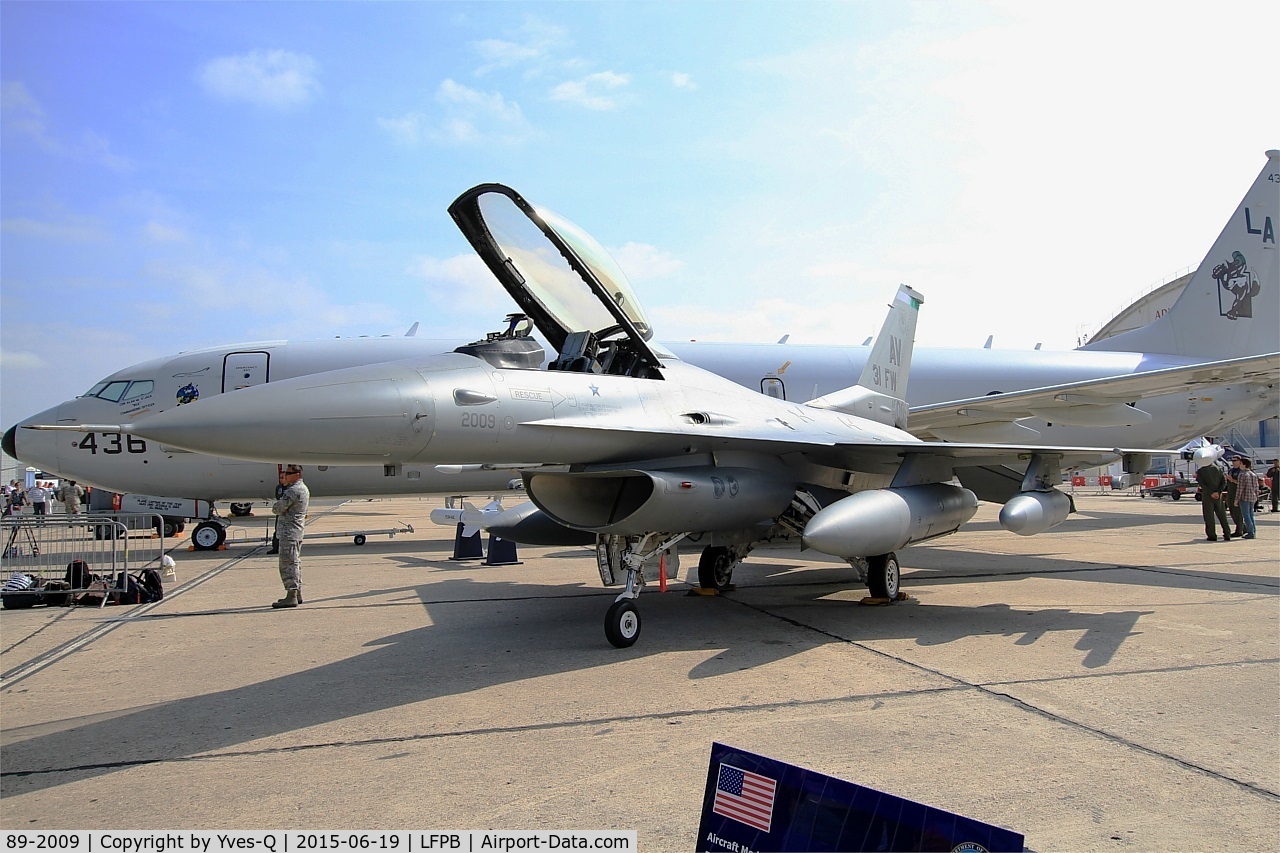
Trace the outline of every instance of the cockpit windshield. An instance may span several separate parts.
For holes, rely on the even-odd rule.
[[[545,340],[561,355],[549,368],[657,377],[660,362],[647,343],[653,336],[652,327],[623,272],[600,244],[578,226],[549,210],[535,209],[515,191],[498,184],[486,184],[471,189],[452,204],[449,211],[470,242],[526,314],[534,321]]]
[[[80,397],[92,397],[111,402],[118,402],[151,393],[154,389],[154,382],[150,380],[110,380],[98,383]]]

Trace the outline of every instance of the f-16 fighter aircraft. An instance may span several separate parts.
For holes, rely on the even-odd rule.
[[[955,531],[976,512],[978,496],[951,481],[961,469],[1008,464],[1025,469],[1018,491],[1003,505],[1001,524],[1026,536],[1056,526],[1072,511],[1071,498],[1055,489],[1065,469],[1101,464],[1133,450],[925,442],[905,431],[907,408],[901,398],[920,295],[901,287],[866,372],[873,381],[801,404],[770,398],[682,361],[651,342],[653,330],[621,271],[595,240],[562,217],[534,207],[510,187],[486,183],[463,194],[448,209],[465,236],[557,355],[543,368],[542,346],[514,328],[445,354],[325,372],[250,388],[150,415],[137,423],[73,426],[81,431],[116,431],[219,457],[321,464],[475,463],[497,468],[523,462],[526,490],[536,509],[557,525],[595,535],[600,576],[606,585],[626,584],[605,617],[606,636],[617,647],[633,645],[642,625],[635,598],[663,561],[678,565],[677,543],[694,533],[711,537],[701,562],[729,568],[757,543],[797,535],[806,546],[846,559],[863,573],[874,595],[894,599],[900,590],[896,549]],[[550,471],[529,465],[570,467]]]
[[[920,439],[1055,445],[1180,447],[1192,438],[1218,434],[1229,424],[1275,413],[1280,375],[1280,265],[1276,264],[1275,212],[1280,206],[1280,151],[1272,150],[1175,305],[1147,327],[1069,351],[916,348],[907,400],[911,407],[909,430]],[[213,502],[250,500],[270,493],[276,482],[276,465],[207,456],[116,432],[85,433],[29,430],[22,426],[139,421],[175,405],[199,405],[219,394],[314,373],[452,351],[467,342],[409,336],[236,343],[151,360],[113,372],[83,394],[30,417],[3,433],[4,451],[30,465],[112,491]],[[846,388],[869,362],[869,346],[669,342],[665,345],[683,360],[780,399],[801,401]],[[307,471],[313,496],[362,496],[448,491],[489,491],[502,488],[517,474],[459,466],[377,464]],[[1005,491],[1018,489],[1022,473],[962,468],[962,483],[985,499],[1004,501],[1009,494],[988,495],[978,481],[1004,481]],[[203,520],[191,536],[197,548],[218,547],[227,535],[219,518]]]

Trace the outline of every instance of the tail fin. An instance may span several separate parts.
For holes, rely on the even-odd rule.
[[[924,301],[922,295],[905,285],[900,285],[881,330],[874,343],[857,385],[815,399],[805,404],[813,407],[839,411],[905,429],[908,409],[905,399],[919,308]]]
[[[1280,352],[1280,263],[1277,259],[1276,227],[1280,224],[1280,150],[1269,150],[1267,162],[1176,302],[1163,316],[1145,326],[1086,345],[1080,349],[1199,356],[1216,360]]]

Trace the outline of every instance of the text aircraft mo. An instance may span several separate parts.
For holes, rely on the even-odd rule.
[[[1062,445],[1174,447],[1242,420],[1274,415],[1280,359],[1280,273],[1275,262],[1275,214],[1280,193],[1280,152],[1269,150],[1267,164],[1253,182],[1179,300],[1166,315],[1141,330],[1068,352],[917,348],[906,398],[912,409],[909,429],[917,437]],[[85,394],[26,419],[20,425],[138,422],[153,412],[210,398],[224,391],[336,369],[451,351],[467,341],[403,337],[243,343],[192,351],[135,365],[106,377]],[[4,434],[4,451],[27,464],[109,490],[205,501],[250,500],[271,494],[276,482],[276,466],[202,455],[121,433],[36,432],[11,428]],[[679,358],[780,399],[808,399],[838,391],[859,376],[869,362],[870,347],[688,342],[666,344]],[[365,496],[443,491],[487,491],[503,487],[513,473],[412,465],[335,466],[307,471],[308,485],[316,496]],[[192,538],[198,547],[215,547],[226,536],[220,522],[199,526]]]
[[[708,562],[737,561],[759,542],[799,535],[804,545],[845,559],[865,573],[873,594],[893,599],[898,593],[897,549],[955,531],[977,511],[976,493],[950,482],[963,469],[1022,464],[1026,472],[1000,514],[1003,527],[1028,536],[1060,524],[1072,510],[1070,498],[1054,488],[1067,468],[1102,464],[1123,451],[1097,448],[926,442],[904,431],[909,411],[894,389],[907,381],[919,296],[901,287],[873,351],[870,387],[854,386],[802,404],[771,398],[685,362],[651,342],[652,329],[622,272],[590,235],[548,211],[537,211],[514,190],[488,183],[459,196],[449,210],[465,236],[557,355],[544,369],[541,345],[516,329],[455,352],[332,371],[236,391],[125,424],[83,425],[84,430],[117,432],[199,452],[267,461],[289,459],[311,464],[524,463],[524,485],[537,510],[556,525],[595,535],[600,578],[609,586],[625,576],[625,588],[606,614],[606,635],[616,647],[633,644],[641,627],[635,600],[656,562],[678,563],[677,543],[694,533],[706,537]],[[571,467],[550,472],[530,464]]]

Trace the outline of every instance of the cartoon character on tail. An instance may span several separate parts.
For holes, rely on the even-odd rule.
[[[1212,275],[1222,289],[1232,294],[1235,299],[1228,310],[1219,313],[1230,319],[1252,318],[1252,298],[1258,294],[1261,288],[1256,275],[1248,266],[1246,259],[1240,251],[1234,251],[1230,260],[1219,264],[1213,268]]]

